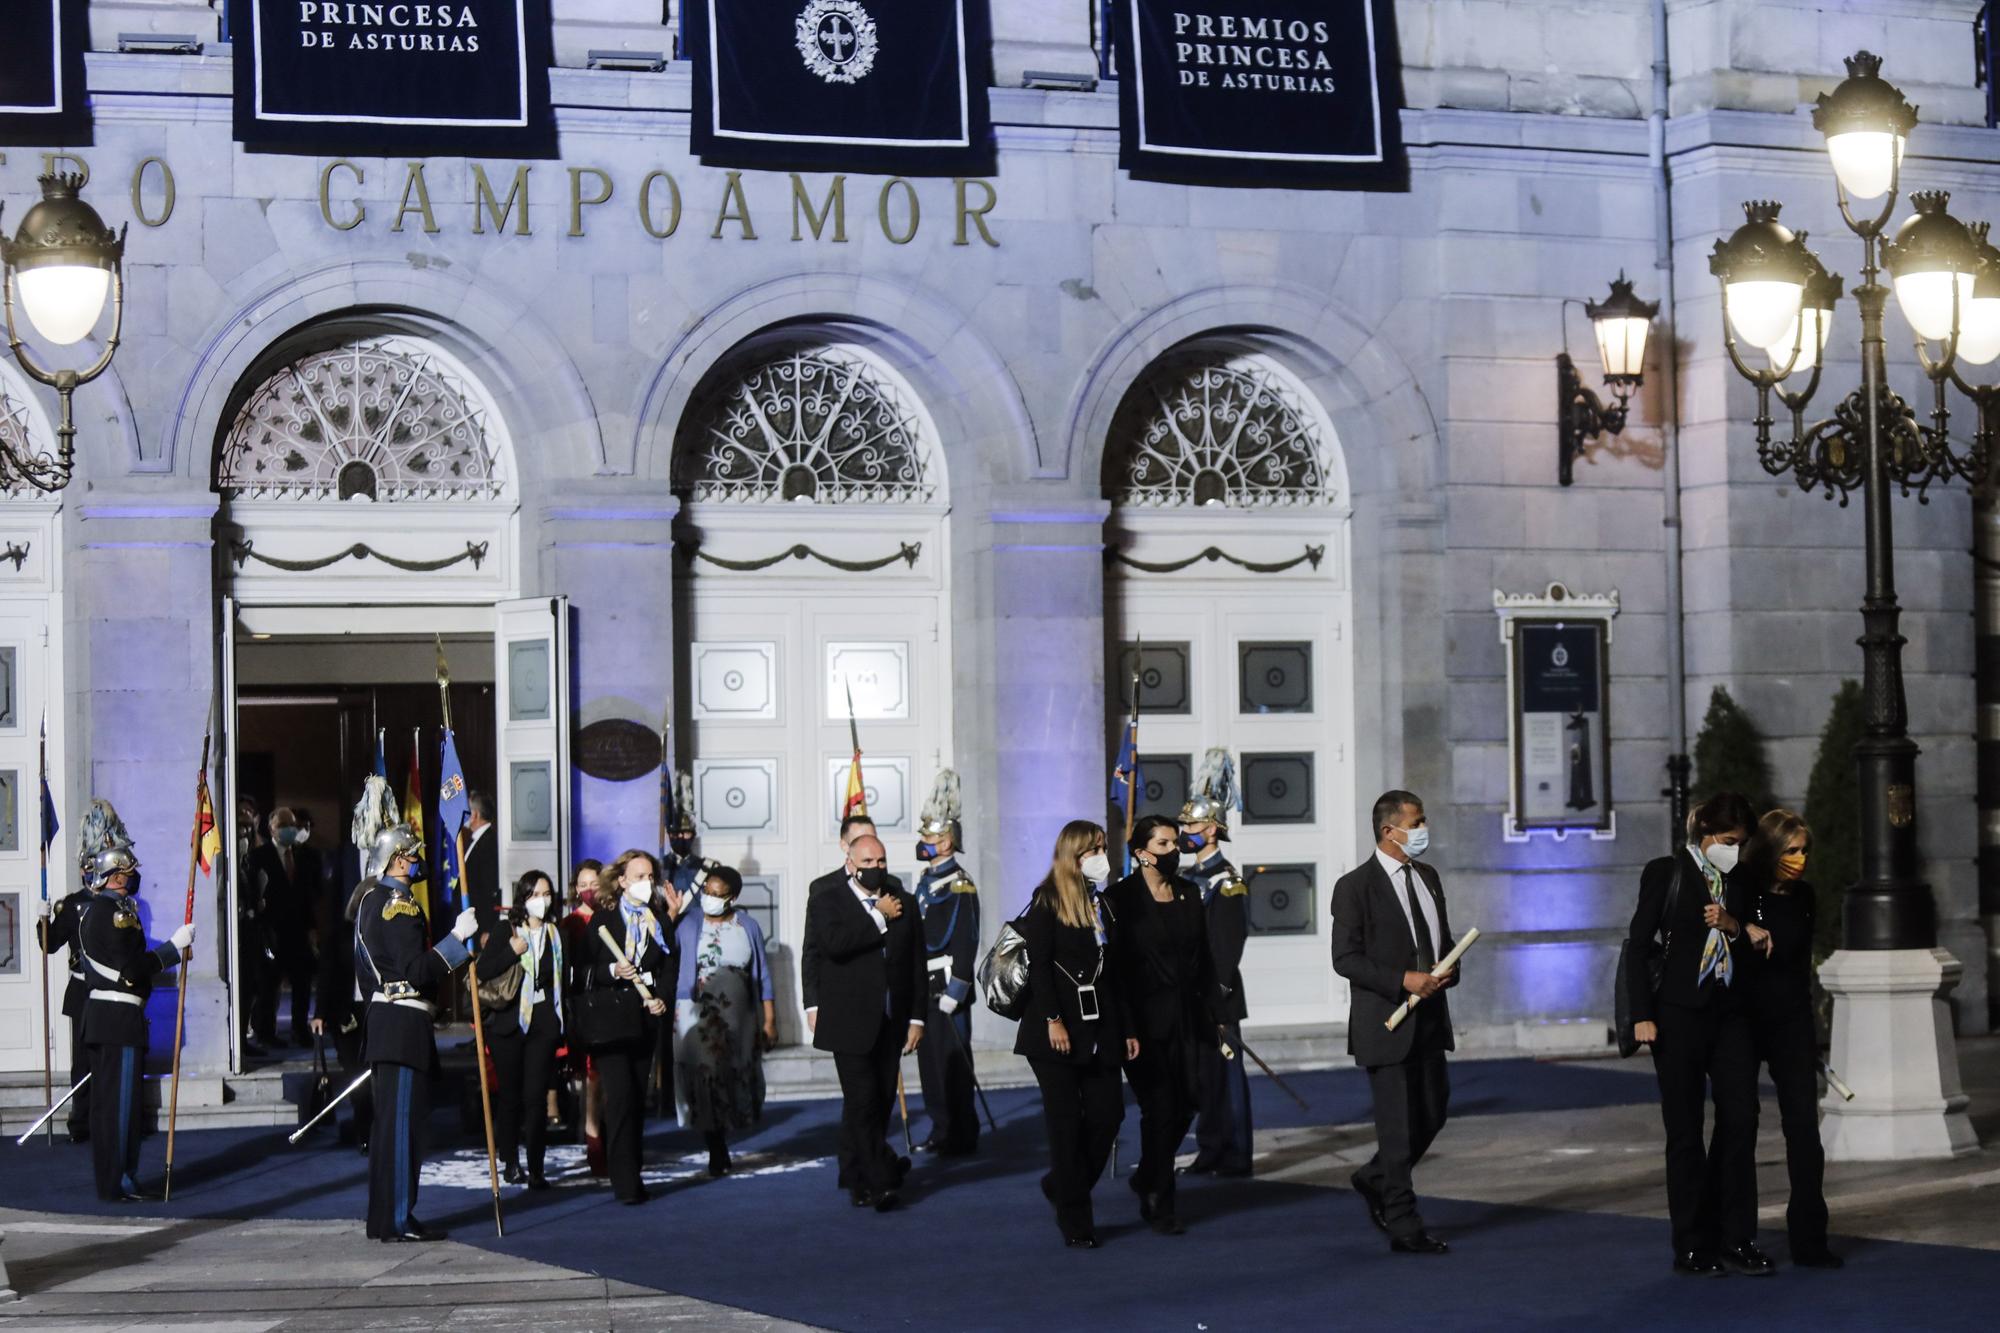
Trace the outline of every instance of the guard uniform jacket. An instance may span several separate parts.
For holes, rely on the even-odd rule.
[[[1216,980],[1222,992],[1218,1005],[1218,1019],[1224,1023],[1241,1024],[1248,1014],[1240,967],[1248,935],[1247,889],[1238,870],[1217,850],[1210,857],[1197,865],[1190,874],[1201,893],[1206,912],[1207,937]]]
[[[955,855],[931,862],[920,877],[915,895],[922,914],[930,994],[934,999],[948,994],[962,1009],[971,995],[980,933],[980,908],[976,885],[957,862]]]
[[[357,985],[366,1004],[364,1059],[369,1064],[388,1062],[403,1065],[428,1073],[437,1061],[433,1024],[437,989],[468,960],[466,946],[455,936],[449,934],[431,946],[427,919],[404,881],[383,876],[365,891],[356,914],[354,960]]]
[[[149,1036],[145,1005],[153,987],[153,976],[180,963],[179,950],[170,942],[148,946],[135,904],[121,894],[107,891],[97,894],[80,911],[78,933],[90,990],[84,1016],[84,1041],[89,1045],[145,1047]]]
[[[78,1018],[82,1016],[90,990],[78,934],[78,927],[82,910],[95,896],[89,891],[80,889],[64,897],[47,923],[42,941],[44,953],[50,955],[61,949],[69,949],[68,979],[60,1011],[67,1017]]]

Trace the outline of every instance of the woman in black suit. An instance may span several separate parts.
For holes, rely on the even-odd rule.
[[[1741,924],[1749,916],[1740,878],[1732,875],[1756,817],[1743,796],[1724,792],[1705,800],[1689,815],[1687,845],[1678,853],[1649,862],[1643,872],[1638,905],[1629,927],[1628,954],[1633,959],[1658,960],[1657,986],[1650,965],[1627,968],[1627,997],[1636,1039],[1651,1046],[1661,1098],[1674,1269],[1682,1274],[1712,1276],[1730,1270],[1754,1276],[1773,1272],[1771,1262],[1754,1244],[1756,1221],[1755,1141],[1758,1112],[1755,1047],[1750,1022],[1750,951]],[[1704,1148],[1704,1095],[1712,1087],[1715,1112],[1713,1138]]]
[[[1125,1068],[1141,1112],[1141,1157],[1131,1183],[1141,1200],[1141,1215],[1159,1234],[1176,1235],[1184,1232],[1175,1212],[1175,1156],[1191,1125],[1198,1099],[1198,1043],[1221,1041],[1220,994],[1207,941],[1205,910],[1197,886],[1178,875],[1178,828],[1173,820],[1150,814],[1137,820],[1128,843],[1137,869],[1104,892],[1117,926],[1112,939],[1113,969],[1124,998],[1131,1036],[1140,1042],[1140,1052]]]
[[[669,971],[665,929],[653,906],[658,867],[650,854],[636,850],[622,854],[601,879],[596,909],[575,953],[569,989],[576,1005],[574,1023],[588,1052],[603,1092],[602,1122],[608,1172],[616,1198],[623,1204],[638,1205],[648,1198],[641,1175],[646,1077],[655,1043],[655,1025],[666,1008],[662,994],[670,994],[675,980]],[[621,963],[600,937],[599,928],[609,932],[629,961]],[[643,983],[653,999],[642,999],[637,984]]]
[[[1016,926],[1026,945],[1030,993],[1013,1049],[1027,1058],[1040,1086],[1052,1165],[1041,1187],[1056,1209],[1058,1225],[1067,1247],[1097,1248],[1090,1192],[1104,1169],[1124,1116],[1119,1067],[1139,1054],[1139,1043],[1127,1036],[1122,998],[1110,969],[1108,927],[1091,887],[1110,876],[1103,828],[1087,821],[1071,821],[1059,832],[1049,871]]]
[[[1840,1268],[1844,1262],[1828,1246],[1829,1213],[1823,1190],[1825,1156],[1819,1130],[1818,1031],[1811,994],[1815,927],[1814,891],[1804,877],[1812,836],[1803,818],[1788,809],[1775,809],[1763,815],[1740,872],[1752,896],[1752,921],[1745,926],[1752,948],[1763,957],[1753,959],[1750,1016],[1758,1059],[1769,1067],[1779,1106],[1790,1188],[1786,1225],[1793,1264],[1818,1268]]]
[[[511,911],[488,936],[479,958],[483,1028],[494,1065],[495,1079],[493,1094],[496,1149],[507,1182],[539,1190],[550,1188],[544,1171],[547,1130],[546,1099],[553,1082],[556,1049],[562,1037],[562,982],[565,969],[561,933],[555,921],[555,890],[548,874],[535,869],[522,876],[514,888]],[[527,1169],[523,1172],[518,1153],[525,1138]]]

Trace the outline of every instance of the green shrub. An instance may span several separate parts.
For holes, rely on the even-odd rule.
[[[1840,945],[1844,892],[1859,878],[1861,865],[1859,773],[1853,750],[1863,732],[1864,712],[1861,686],[1848,679],[1835,691],[1809,779],[1804,815],[1811,828],[1814,842],[1806,876],[1814,886],[1816,919],[1815,958],[1821,961]]]
[[[1695,805],[1718,793],[1734,791],[1743,794],[1759,814],[1772,807],[1772,778],[1762,736],[1753,721],[1723,686],[1716,686],[1694,746],[1694,773],[1690,792]]]

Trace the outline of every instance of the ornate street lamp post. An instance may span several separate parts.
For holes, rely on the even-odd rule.
[[[1915,822],[1915,743],[1908,734],[1893,556],[1891,486],[1915,495],[1956,475],[1977,488],[1989,470],[1992,394],[1964,383],[1957,364],[2000,356],[2000,268],[1989,268],[1993,247],[1949,214],[1944,192],[1913,193],[1914,214],[1888,239],[1883,234],[1898,201],[1904,147],[1917,115],[1899,91],[1879,77],[1880,59],[1864,51],[1846,61],[1849,78],[1817,102],[1814,124],[1826,137],[1842,218],[1863,243],[1862,283],[1852,292],[1860,311],[1862,385],[1815,423],[1804,415],[1821,382],[1827,340],[1842,285],[1779,219],[1780,204],[1748,202],[1745,225],[1715,246],[1710,269],[1721,282],[1725,341],[1731,363],[1757,387],[1757,448],[1764,469],[1845,505],[1852,490],[1862,490],[1867,561],[1862,634],[1865,731],[1855,750],[1860,783],[1861,878],[1845,895],[1842,948],[1820,971],[1836,1005],[1833,1061],[1858,1092],[1854,1103],[1829,1099],[1823,1133],[1835,1158],[1870,1159],[1948,1155],[1975,1146],[1959,1083],[1945,996],[1957,981],[1960,965],[1938,946],[1937,909],[1920,875]],[[1927,424],[1886,383],[1884,318],[1891,290],[1917,337],[1918,352],[1935,391]],[[1980,406],[1980,425],[1968,449],[1956,449],[1948,434],[1945,382],[1957,382]],[[1789,438],[1774,437],[1773,395],[1790,416]],[[1746,361],[1738,341],[1763,349],[1762,366]],[[1879,211],[1858,218],[1851,205],[1880,199]]]
[[[75,175],[46,175],[39,179],[44,197],[27,211],[13,240],[0,236],[0,298],[9,345],[25,374],[57,391],[61,407],[56,454],[21,452],[0,445],[0,489],[25,482],[43,491],[61,491],[71,479],[74,459],[73,393],[107,369],[117,349],[122,321],[122,272],[123,230],[114,233],[79,195],[83,178]],[[108,295],[113,309],[111,330],[96,360],[84,369],[47,369],[32,358],[16,326],[14,306],[18,298],[35,330],[50,344],[67,347],[84,339],[98,324]]]

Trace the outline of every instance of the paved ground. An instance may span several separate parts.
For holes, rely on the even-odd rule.
[[[337,1329],[420,1330],[468,1328],[535,1331],[674,1329],[764,1330],[804,1328],[757,1314],[592,1277],[552,1263],[526,1263],[464,1244],[390,1248],[365,1240],[358,1223],[91,1219],[0,1208],[6,1265],[22,1301],[0,1307],[0,1328],[77,1330],[200,1327],[224,1333]],[[1634,1217],[1664,1216],[1657,1112],[1645,1104],[1580,1111],[1471,1115],[1453,1121],[1418,1177],[1422,1192],[1465,1200]],[[2000,1250],[2000,1146],[1948,1162],[1834,1167],[1828,1184],[1835,1228],[1839,1235]],[[1347,1175],[1372,1149],[1366,1125],[1339,1125],[1259,1134],[1259,1177],[1344,1191]],[[1962,1043],[1962,1068],[1984,1142],[2000,1144],[2000,1038]],[[1767,1224],[1781,1229],[1785,1184],[1775,1105],[1766,1100],[1759,1156]],[[564,1241],[579,1250],[645,1241],[600,1224]],[[1640,1062],[1612,1065],[1635,1078],[1649,1078]],[[1162,1327],[1177,1326],[1163,1310]]]

